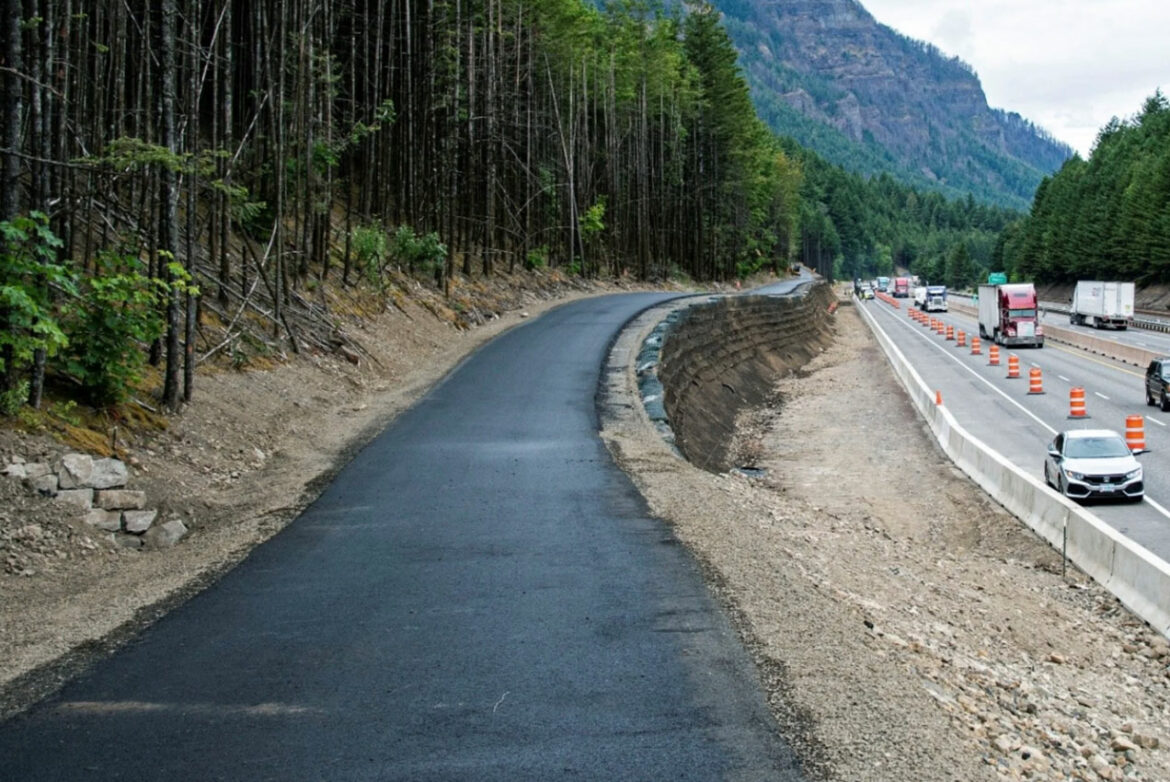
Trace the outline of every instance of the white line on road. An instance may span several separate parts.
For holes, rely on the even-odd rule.
[[[1062,375],[1058,375],[1058,377],[1062,380],[1066,382],[1071,382],[1070,378],[1067,377]]]
[[[1155,418],[1149,416],[1145,416],[1146,420],[1158,425],[1165,427],[1166,425],[1165,423]]]
[[[1110,399],[1109,397],[1099,392],[1094,392],[1095,395],[1107,401],[1111,400]]]

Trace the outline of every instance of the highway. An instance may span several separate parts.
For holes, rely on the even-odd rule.
[[[1170,414],[1145,405],[1143,370],[1050,341],[1042,348],[1000,348],[1001,366],[989,366],[989,344],[984,340],[981,356],[971,355],[970,336],[979,334],[976,318],[955,311],[931,314],[967,334],[968,346],[962,349],[907,316],[913,301],[900,300],[900,310],[879,299],[855,303],[868,309],[929,386],[940,393],[943,402],[964,428],[1015,464],[1042,480],[1045,449],[1058,430],[1072,428],[1105,428],[1124,433],[1127,415],[1144,415],[1146,443],[1151,452],[1138,458],[1143,463],[1147,497],[1141,504],[1094,502],[1091,509],[1102,519],[1166,561],[1170,558],[1170,466],[1162,455],[1170,451]],[[1069,420],[1069,390],[1074,386],[1084,387],[1089,420]],[[1045,394],[1029,395],[1029,368],[1041,368]],[[1009,354],[1019,356],[1021,378],[1006,378]]]

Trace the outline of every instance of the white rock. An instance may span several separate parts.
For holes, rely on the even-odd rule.
[[[90,484],[94,489],[109,489],[124,486],[128,478],[128,469],[123,461],[116,459],[108,458],[94,461],[93,466],[93,471]]]
[[[24,465],[25,475],[26,478],[35,478],[47,475],[54,472],[48,464],[40,462],[34,463],[29,463]]]
[[[34,478],[26,478],[24,482],[27,487],[38,492],[50,495],[56,495],[59,487],[58,476],[52,473]]]
[[[121,529],[121,511],[113,511],[97,508],[89,510],[84,519],[88,524],[102,530],[114,532]]]
[[[91,488],[75,488],[60,490],[56,496],[56,500],[73,505],[87,510],[92,507],[93,491]]]
[[[188,527],[179,519],[175,518],[150,529],[145,536],[148,543],[154,547],[163,548],[172,547],[188,534]]]
[[[125,530],[130,533],[140,534],[145,532],[150,528],[158,514],[158,510],[128,510],[123,512],[123,521]]]
[[[61,489],[73,489],[93,486],[90,481],[95,463],[90,455],[79,453],[70,453],[64,455],[61,460],[60,469],[58,470]]]
[[[120,489],[107,489],[97,491],[94,498],[94,502],[97,507],[108,510],[119,509],[141,509],[145,507],[146,499],[145,492]]]

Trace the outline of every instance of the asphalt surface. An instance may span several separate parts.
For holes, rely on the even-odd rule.
[[[575,302],[502,336],[481,349],[360,453],[306,512],[216,584],[149,628],[138,639],[23,715],[0,726],[0,780],[199,779],[293,780],[802,779],[796,760],[775,729],[753,666],[693,561],[664,524],[654,519],[599,440],[595,398],[604,355],[617,330],[636,312],[670,297],[659,294],[630,294]]]
[[[1102,520],[1164,560],[1170,561],[1170,465],[1163,456],[1170,448],[1170,414],[1145,405],[1143,370],[1048,340],[1043,348],[1000,348],[1000,367],[988,366],[989,341],[983,341],[979,357],[908,319],[905,301],[899,310],[876,300],[856,303],[870,312],[915,368],[928,387],[940,391],[944,404],[968,432],[1041,481],[1046,448],[1058,431],[1076,428],[1105,428],[1124,434],[1128,415],[1143,415],[1145,440],[1149,453],[1137,457],[1144,467],[1145,501],[1136,504],[1094,500],[1085,505]],[[971,335],[979,333],[975,317],[953,311],[931,315]],[[1070,389],[1075,386],[1084,388],[1088,419],[1070,420]],[[1030,395],[1029,369],[1040,367],[1044,394]],[[1008,379],[1005,374],[1010,353],[1020,358],[1020,378]]]

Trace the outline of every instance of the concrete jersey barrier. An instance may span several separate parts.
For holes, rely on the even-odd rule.
[[[899,349],[863,306],[858,310],[873,333],[912,402],[926,421],[943,450],[955,464],[1009,511],[1057,549],[1063,549],[1072,562],[1116,596],[1123,604],[1165,636],[1170,637],[1170,565],[1140,545],[1113,529],[1094,514],[1045,486],[1041,480],[1013,464],[961,427],[944,405],[936,405],[934,395]]]

